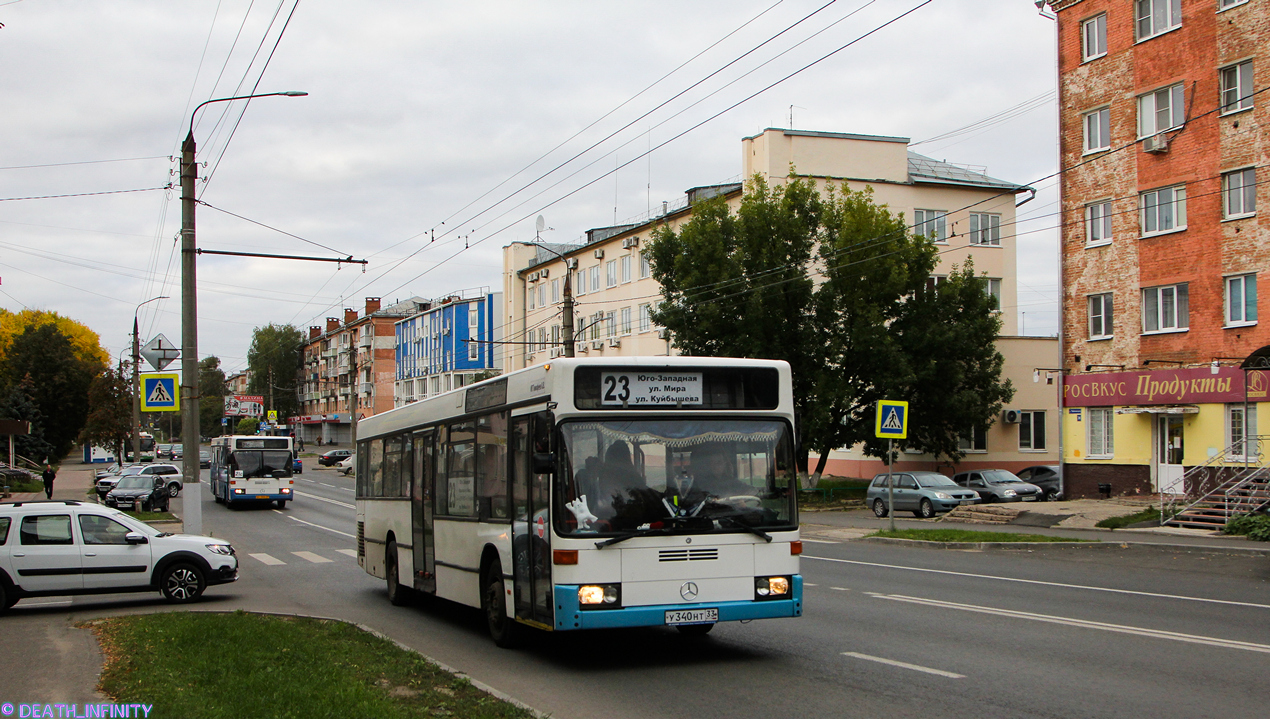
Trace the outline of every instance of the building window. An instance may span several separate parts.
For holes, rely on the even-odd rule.
[[[1088,153],[1106,150],[1111,148],[1110,131],[1110,108],[1104,108],[1084,114],[1084,152]]]
[[[1251,60],[1220,69],[1221,105],[1221,112],[1225,114],[1253,107],[1253,64]]]
[[[1188,329],[1188,284],[1180,284],[1142,289],[1142,305],[1143,331],[1147,333],[1179,331]]]
[[[1255,324],[1257,320],[1256,274],[1248,274],[1239,276],[1227,277],[1225,281],[1225,320],[1227,326],[1246,325]]]
[[[1187,224],[1186,211],[1186,190],[1184,185],[1160,188],[1145,192],[1140,195],[1141,219],[1141,234],[1146,235],[1160,234],[1185,229]]]
[[[1109,200],[1085,205],[1085,217],[1086,239],[1087,245],[1101,245],[1110,243],[1112,239],[1112,204]]]
[[[1081,26],[1082,32],[1082,58],[1086,61],[1105,55],[1107,51],[1107,45],[1106,12],[1097,16],[1084,21]]]
[[[620,311],[620,335],[630,335],[632,332],[632,323],[631,308],[629,307],[623,307]]]
[[[536,293],[535,289],[532,285],[527,287],[527,307],[530,311],[536,308]]]
[[[1222,174],[1223,209],[1224,217],[1228,219],[1251,216],[1256,212],[1256,186],[1255,167]]]
[[[578,270],[576,274],[576,295],[583,295],[587,294],[587,283],[586,281],[587,275],[585,270]]]
[[[1138,128],[1139,138],[1144,138],[1182,125],[1184,121],[1184,84],[1176,84],[1138,97]]]
[[[1089,339],[1105,339],[1113,336],[1113,296],[1111,292],[1088,296],[1089,328]]]
[[[606,262],[606,278],[607,282],[606,286],[611,288],[617,286],[618,282],[617,264],[616,260]]]
[[[622,283],[627,283],[632,280],[631,271],[631,255],[625,255],[620,258],[620,275]]]
[[[947,280],[947,276],[941,275],[933,275],[928,277],[925,284],[927,291],[933,292],[938,286]]]
[[[1227,405],[1227,445],[1229,449],[1229,458],[1254,459],[1259,455],[1257,436],[1257,404],[1253,403],[1248,405],[1240,404],[1233,404]]]
[[[552,326],[551,333],[551,343],[553,347],[558,347],[561,343],[561,325],[556,324]]]
[[[1136,0],[1136,28],[1138,40],[1144,40],[1182,26],[1181,0]]]
[[[592,318],[590,326],[592,340],[600,340],[600,331],[604,318],[604,313],[596,313]]]
[[[1114,439],[1113,422],[1114,414],[1112,408],[1087,408],[1087,454],[1089,458],[1110,458],[1114,456]]]
[[[543,327],[538,329],[538,345],[539,349],[546,349],[548,345],[547,344],[547,328]]]
[[[606,313],[604,318],[606,323],[606,337],[611,338],[617,336],[616,314],[613,310]]]
[[[547,284],[544,282],[538,286],[538,303],[540,307],[547,307]]]
[[[1218,5],[1219,11],[1232,7],[1246,3],[1249,0],[1218,0]]]
[[[598,264],[590,268],[590,285],[593,291],[598,291],[601,289],[600,276],[600,267]]]
[[[479,342],[473,338],[468,341],[468,359],[474,361],[479,359]]]
[[[959,449],[964,452],[970,453],[987,451],[986,429],[979,427],[972,429],[968,432],[959,436]]]
[[[639,278],[642,279],[650,277],[651,273],[650,264],[646,254],[642,251],[638,253],[639,263]]]
[[[946,242],[947,237],[946,230],[946,211],[934,210],[916,209],[914,213],[915,222],[913,230],[915,234],[921,235],[934,242]]]
[[[1042,451],[1046,449],[1046,436],[1045,411],[1024,411],[1020,413],[1019,432],[1019,450]]]
[[[993,278],[983,278],[985,291],[995,299],[996,306],[994,310],[999,312],[1002,308],[1001,285],[1001,279]]]
[[[970,242],[975,245],[1000,246],[1000,215],[988,213],[970,213]]]
[[[480,311],[479,305],[469,306],[468,316],[469,322],[469,332],[470,336],[474,336],[478,332]]]
[[[651,304],[639,304],[638,326],[641,333],[650,331],[651,327]]]
[[[555,279],[551,281],[551,301],[553,304],[560,302],[560,294],[559,279]]]

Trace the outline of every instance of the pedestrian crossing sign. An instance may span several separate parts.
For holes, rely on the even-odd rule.
[[[141,411],[150,412],[179,411],[179,373],[157,373],[141,375],[140,379],[141,383],[140,393]]]
[[[879,400],[877,404],[875,433],[878,438],[903,439],[907,438],[907,417],[908,403],[904,401]]]

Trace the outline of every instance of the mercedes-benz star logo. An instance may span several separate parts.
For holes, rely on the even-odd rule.
[[[688,581],[681,586],[680,593],[682,598],[686,601],[690,601],[695,600],[698,595],[698,586],[693,581]]]

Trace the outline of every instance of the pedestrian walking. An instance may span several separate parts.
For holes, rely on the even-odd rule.
[[[47,499],[51,499],[54,481],[56,474],[50,464],[46,463],[45,467],[42,473],[42,477]]]
[[[304,441],[302,437],[301,437],[297,439],[298,445],[298,450],[302,452],[303,450],[304,452]]]

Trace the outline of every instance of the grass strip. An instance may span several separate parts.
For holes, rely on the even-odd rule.
[[[892,531],[882,530],[866,536],[873,537],[892,538],[927,541],[956,543],[1003,542],[1028,542],[1033,543],[1056,542],[1088,542],[1097,540],[1074,539],[1044,535],[952,529],[905,529]]]
[[[98,636],[106,660],[98,688],[117,702],[154,704],[150,719],[224,719],[246,717],[417,717],[528,718],[533,714],[472,687],[469,681],[444,671],[417,654],[343,622],[257,615],[239,611],[231,614],[178,612],[103,619],[88,624]]]
[[[170,512],[160,512],[128,511],[125,510],[125,514],[134,517],[140,521],[147,522],[179,521],[177,517]]]
[[[1159,511],[1155,506],[1150,506],[1138,512],[1131,514],[1108,518],[1097,522],[1095,526],[1102,528],[1117,529],[1142,522],[1149,522],[1159,523],[1160,515]]]

